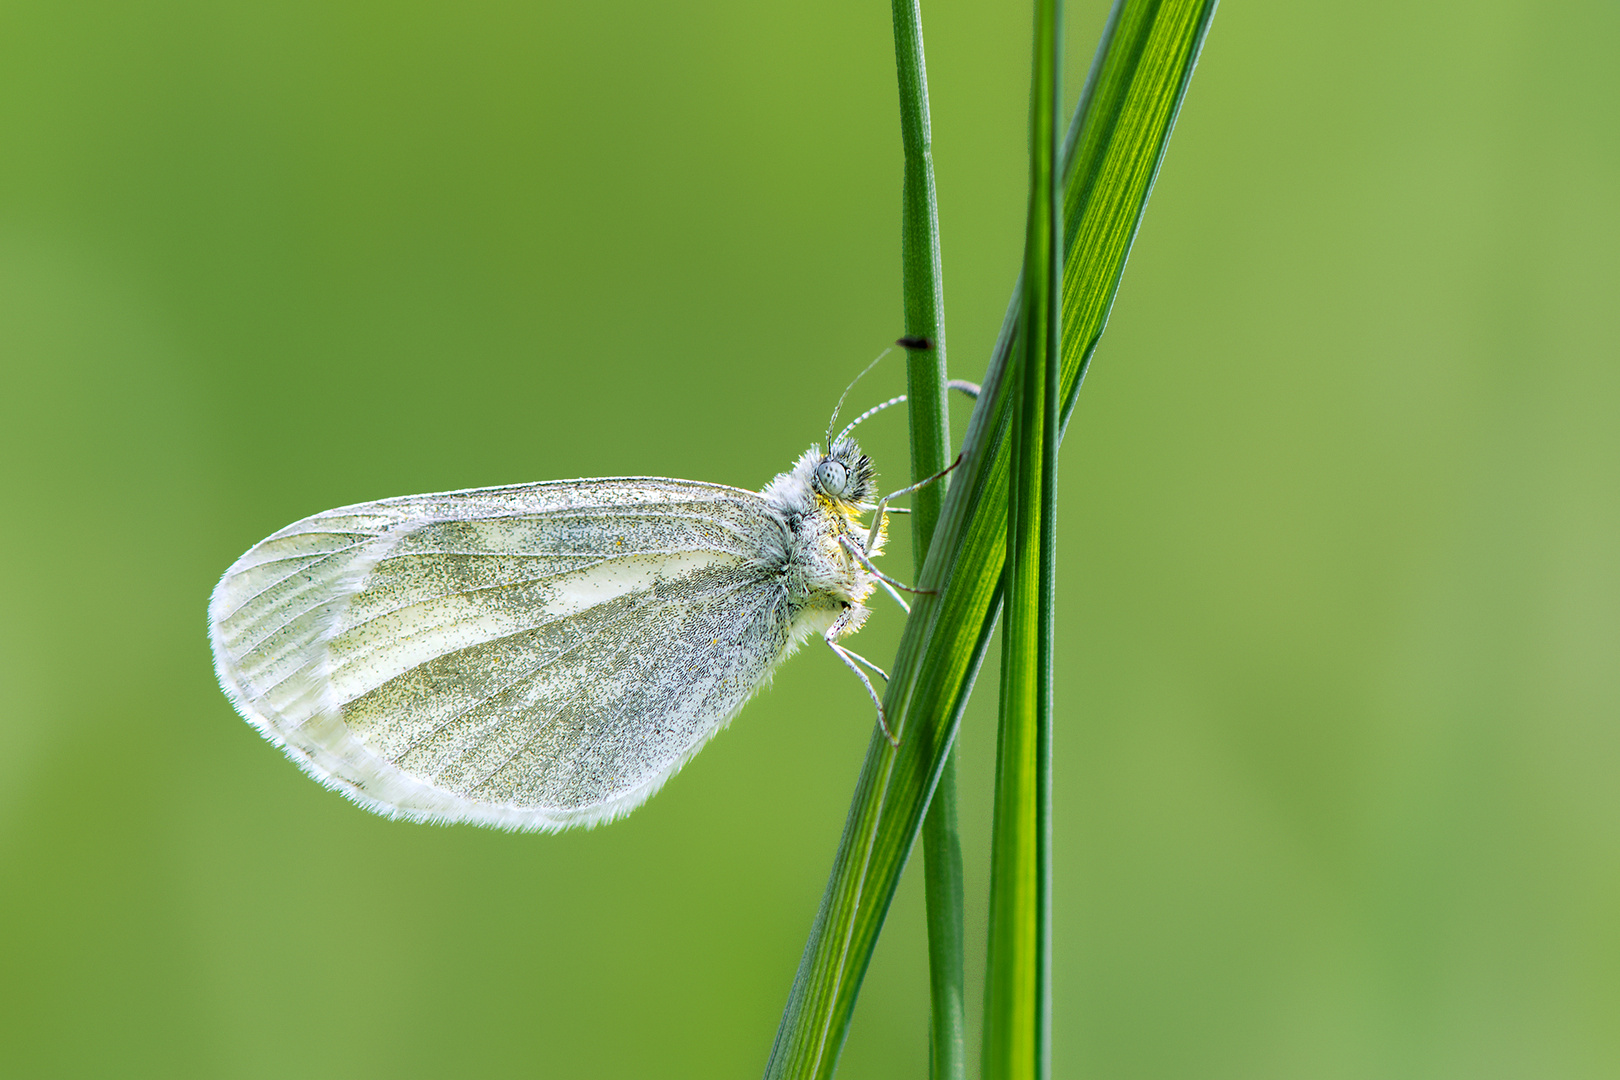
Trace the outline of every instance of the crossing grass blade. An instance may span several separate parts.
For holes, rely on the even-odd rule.
[[[1003,630],[981,1075],[987,1080],[1042,1080],[1050,1074],[1051,782],[1055,542],[1055,479],[1057,459],[1062,265],[1062,209],[1056,175],[1060,142],[1061,0],[1036,0],[1030,117],[1030,176],[1020,328],[1010,376],[1010,471],[1005,572],[1006,590]]]
[[[1019,294],[1015,293],[991,359],[919,582],[936,594],[920,596],[906,625],[884,704],[899,740],[897,749],[876,731],[863,764],[830,876],[766,1068],[766,1077],[820,1078],[834,1075],[864,973],[952,742],[999,609],[1005,549],[1009,466],[1007,362],[1018,333]],[[1059,428],[1065,427],[1100,335],[1214,10],[1215,0],[1118,0],[1109,18],[1064,147],[1064,252]]]

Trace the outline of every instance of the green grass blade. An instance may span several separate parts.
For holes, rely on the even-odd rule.
[[[924,819],[922,834],[924,854],[925,896],[930,968],[930,1080],[961,1080],[966,1074],[965,987],[962,854],[957,827],[956,752],[953,746],[947,756]]]
[[[942,270],[923,39],[917,0],[892,0],[904,166],[902,201],[902,285],[906,340],[924,343],[919,347],[907,346],[907,389],[911,434],[912,477],[914,483],[941,471],[949,462],[949,426]],[[937,523],[947,485],[941,482],[918,490],[909,501],[916,545],[915,556],[919,570]]]
[[[986,648],[1001,595],[1010,455],[1005,443],[1009,398],[1002,385],[1017,326],[1020,296],[1014,295],[964,441],[964,461],[954,474],[919,582],[938,594],[920,597],[907,623],[885,700],[891,725],[901,736],[896,750],[876,731],[863,765],[828,883],[788,999],[766,1071],[768,1077],[831,1077],[846,1035],[858,990]],[[1060,427],[1065,424],[1102,329],[1214,8],[1214,0],[1120,0],[1112,12],[1066,142],[1064,193],[1064,269]]]
[[[982,1071],[985,1080],[1043,1080],[1050,1072],[1050,773],[1054,508],[1062,269],[1062,205],[1057,178],[1060,142],[1061,1],[1036,0],[1030,117],[1030,173],[1020,333],[1008,385],[1011,397],[1010,466],[1005,568],[1006,594],[992,853]]]
[[[918,0],[892,0],[904,167],[902,206],[902,249],[904,325],[907,344],[907,392],[910,421],[912,482],[916,483],[946,468],[950,445],[942,273],[925,59]],[[956,818],[954,750],[927,811],[923,828],[924,876],[930,971],[930,1080],[962,1080],[966,1069],[962,860]],[[921,572],[944,498],[945,481],[916,491],[910,500],[915,570]]]

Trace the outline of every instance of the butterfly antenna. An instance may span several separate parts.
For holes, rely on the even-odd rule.
[[[828,452],[833,444],[832,433],[839,413],[849,393],[862,377],[869,372],[892,351],[892,347],[886,348],[851,381],[840,396],[835,406],[827,428]]]
[[[835,441],[842,441],[858,425],[879,412],[907,401],[907,396],[903,394],[894,397],[867,410],[846,426]],[[975,400],[979,397],[980,385],[963,380],[949,380],[947,384],[948,389],[956,390]]]
[[[835,441],[842,441],[858,425],[874,415],[890,407],[907,402],[907,395],[901,394],[870,408],[852,421],[844,428]]]

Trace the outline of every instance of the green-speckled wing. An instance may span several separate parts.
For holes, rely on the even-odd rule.
[[[610,820],[638,806],[730,720],[792,647],[780,608],[782,588],[763,555],[779,527],[757,494],[728,487],[655,477],[556,482],[398,498],[340,508],[296,522],[254,546],[225,573],[210,599],[210,631],[219,681],[241,713],[312,775],[373,811],[395,817],[546,830]]]

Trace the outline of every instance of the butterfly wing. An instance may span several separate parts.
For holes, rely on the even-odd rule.
[[[341,508],[303,519],[257,544],[225,573],[210,601],[211,638],[220,682],[241,713],[316,778],[381,814],[418,820],[467,821],[521,829],[552,829],[613,819],[643,802],[734,715],[792,646],[780,613],[781,586],[764,553],[777,526],[759,496],[739,489],[676,480],[637,478],[559,482],[408,497]]]

